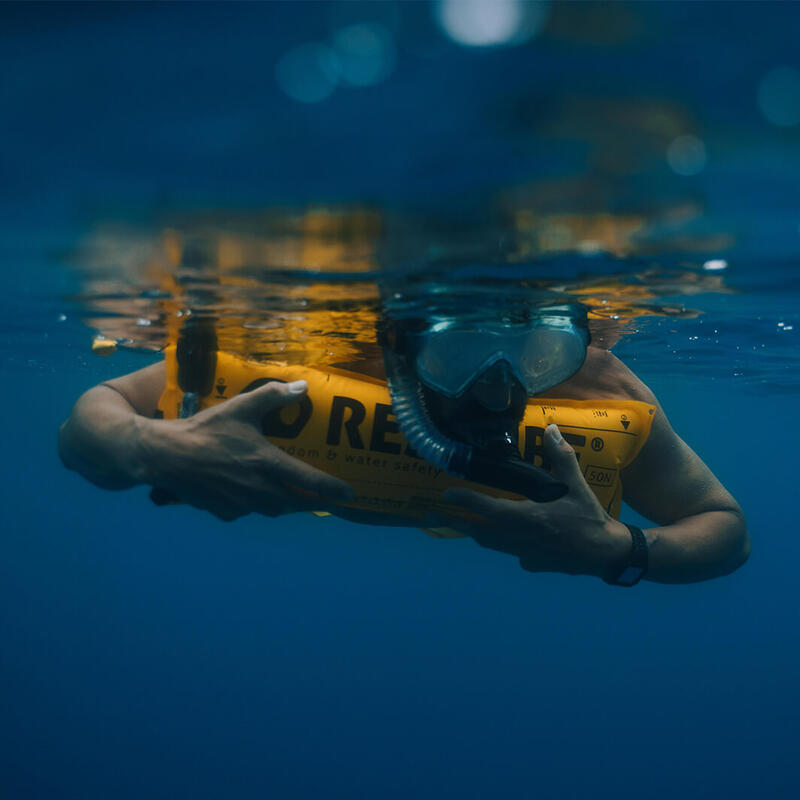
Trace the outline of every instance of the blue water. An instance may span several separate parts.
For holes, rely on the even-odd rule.
[[[790,4],[644,4],[608,7],[612,23],[579,25],[584,6],[564,6],[528,44],[487,50],[457,46],[436,27],[428,4],[399,5],[382,21],[396,39],[394,71],[376,87],[340,88],[320,103],[303,105],[280,92],[274,65],[288,49],[379,13],[372,6],[302,5],[3,5],[0,9],[2,128],[0,243],[5,291],[0,300],[4,478],[0,570],[0,794],[3,798],[310,797],[780,798],[796,796],[800,646],[796,576],[800,555],[795,519],[797,426],[800,128],[770,124],[757,102],[760,81],[775,67],[800,68],[795,49],[800,7]],[[68,297],[80,291],[82,277],[69,255],[97,223],[110,218],[147,225],[164,212],[357,200],[420,214],[478,215],[493,195],[544,178],[583,174],[594,169],[611,213],[692,200],[702,209],[683,248],[667,236],[665,259],[727,259],[726,281],[739,292],[682,298],[706,313],[698,319],[645,322],[616,349],[659,397],[673,425],[744,507],[753,544],[750,562],[731,576],[702,584],[612,589],[596,579],[522,572],[515,560],[465,540],[443,543],[411,530],[352,525],[297,515],[276,520],[250,517],[229,526],[188,508],[154,508],[143,489],[107,494],[62,468],[56,453],[55,432],[82,390],[160,358],[122,350],[106,361],[90,355],[91,334]],[[665,166],[661,144],[644,146],[640,160],[616,172],[595,158],[625,131],[590,105],[572,115],[609,132],[589,143],[565,136],[545,110],[569,96],[612,98],[640,109],[669,98],[708,151],[700,172],[684,177]],[[724,232],[729,238],[712,252],[696,245],[700,237]],[[658,247],[637,258],[658,262]]]

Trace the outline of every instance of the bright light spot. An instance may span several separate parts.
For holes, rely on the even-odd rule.
[[[361,23],[347,26],[336,32],[333,37],[333,44],[338,60],[340,77],[346,82],[355,86],[370,86],[378,84],[390,75],[395,65],[395,47],[391,32],[384,26],[379,23]]]
[[[466,46],[485,47],[520,44],[534,36],[541,30],[548,16],[549,3],[542,0],[439,0],[434,9],[436,20],[447,36],[457,43]]]
[[[580,253],[584,255],[595,255],[602,252],[602,243],[595,240],[582,240],[577,244],[577,248]]]
[[[703,270],[710,271],[716,271],[725,270],[728,266],[728,262],[723,259],[712,259],[707,261],[703,265]]]
[[[64,314],[62,313],[58,315],[58,320],[59,322],[63,322],[67,320],[67,316]]]
[[[683,176],[690,176],[695,175],[702,171],[707,159],[705,144],[698,137],[691,135],[682,135],[672,140],[668,146],[666,154],[667,161],[671,169],[676,173]]]
[[[760,82],[757,93],[757,103],[765,118],[774,125],[782,127],[790,127],[800,124],[800,71],[790,67],[780,67],[770,71]]]
[[[331,49],[322,44],[314,43],[307,43],[294,48],[282,56],[275,68],[276,81],[282,90],[292,99],[305,103],[317,103],[329,97],[335,88],[337,79],[338,67],[336,56]]]
[[[101,334],[94,337],[91,347],[93,353],[102,356],[107,356],[112,354],[116,351],[117,345],[116,340],[107,338]]]
[[[152,325],[152,321],[146,318],[138,318],[136,322],[136,325],[140,327],[148,327]]]

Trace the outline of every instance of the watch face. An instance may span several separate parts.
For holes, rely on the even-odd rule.
[[[615,582],[624,585],[632,585],[640,579],[644,573],[644,568],[637,566],[629,566],[618,576]]]

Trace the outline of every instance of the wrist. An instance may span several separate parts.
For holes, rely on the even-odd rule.
[[[636,585],[647,573],[649,565],[649,547],[647,535],[637,526],[619,523],[628,532],[628,546],[626,555],[617,561],[612,563],[606,573],[600,576],[609,585],[628,587]]]
[[[163,431],[158,430],[160,421],[137,415],[132,419],[131,442],[131,452],[128,461],[128,467],[131,479],[138,484],[153,485],[156,480],[156,467],[160,460],[160,449],[163,444]]]
[[[631,552],[631,533],[627,526],[618,520],[610,517],[604,526],[604,546],[602,555],[598,562],[598,566],[595,576],[605,579],[618,563],[623,561]]]

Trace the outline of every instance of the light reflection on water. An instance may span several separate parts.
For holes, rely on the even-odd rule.
[[[625,360],[690,377],[729,377],[748,384],[794,384],[794,319],[768,320],[747,315],[747,295],[737,286],[736,272],[720,254],[732,243],[728,233],[694,229],[700,210],[688,202],[645,215],[626,213],[550,213],[535,207],[511,206],[507,197],[482,220],[435,219],[380,211],[362,206],[201,215],[148,229],[100,225],[73,258],[85,288],[73,300],[87,324],[96,331],[95,353],[106,355],[118,347],[156,351],[175,341],[188,318],[212,320],[220,349],[255,359],[290,363],[357,366],[380,355],[375,332],[381,313],[419,317],[435,313],[445,301],[449,311],[478,321],[498,318],[533,294],[548,293],[553,302],[580,302],[587,307],[594,345],[616,350]]]
[[[175,340],[188,316],[212,318],[221,348],[255,358],[301,363],[354,363],[375,356],[375,327],[388,292],[401,294],[392,313],[425,313],[430,286],[448,286],[467,314],[490,316],[519,296],[543,289],[588,305],[594,343],[650,368],[692,377],[735,379],[747,385],[796,385],[797,287],[792,265],[775,260],[796,251],[798,72],[781,49],[748,61],[752,24],[768,22],[755,5],[730,6],[731,26],[716,26],[716,11],[696,5],[608,4],[436,0],[433,4],[328,4],[319,29],[302,24],[292,37],[279,25],[255,29],[267,55],[245,71],[263,76],[214,118],[204,91],[198,104],[153,110],[153,149],[131,147],[127,102],[102,137],[120,143],[126,170],[159,176],[157,185],[174,192],[173,209],[187,197],[268,198],[300,203],[319,198],[376,198],[373,205],[332,204],[254,211],[219,210],[203,214],[167,213],[143,226],[107,221],[106,202],[127,197],[123,185],[99,193],[87,216],[99,220],[71,260],[82,285],[71,307],[59,303],[51,318],[74,311],[102,338],[94,352],[109,353],[118,347],[154,352]],[[90,86],[65,72],[63,92],[87,120],[98,103]],[[95,141],[85,133],[87,175],[106,176]],[[202,58],[224,77],[223,64],[241,54],[211,47]],[[184,77],[161,64],[156,79],[178,96]],[[180,189],[182,172],[209,180],[210,194]],[[692,13],[715,22],[715,36],[695,38]],[[772,37],[792,29],[793,12],[783,22],[770,13]],[[127,52],[116,39],[124,30],[112,25],[105,47]],[[49,172],[74,159],[55,149]],[[52,143],[29,152],[27,163],[40,163]],[[12,323],[27,334],[35,327],[19,314]],[[747,234],[769,249],[759,261]],[[65,174],[65,197],[72,197],[75,174]],[[227,79],[215,91],[231,94]]]

